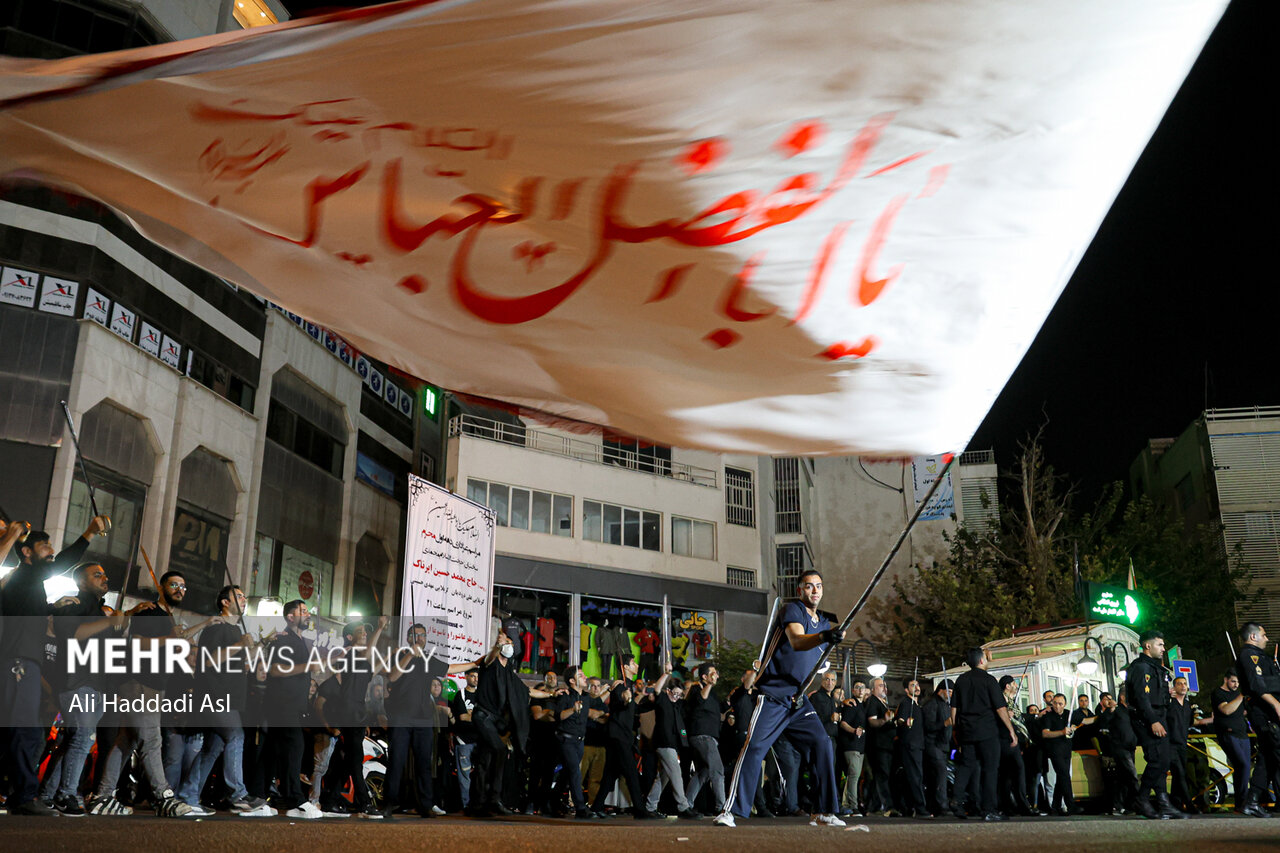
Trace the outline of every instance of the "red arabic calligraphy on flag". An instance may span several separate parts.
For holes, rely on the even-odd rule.
[[[1220,0],[1025,5],[1005,0],[951,3],[715,0],[697,6],[661,1],[622,9],[593,0],[479,0],[439,6],[414,2],[116,56],[8,66],[0,87],[11,99],[0,116],[0,167],[74,187],[114,205],[167,247],[340,334],[359,348],[436,384],[596,423],[666,443],[734,451],[924,453],[964,446],[1034,336],[1224,5]]]

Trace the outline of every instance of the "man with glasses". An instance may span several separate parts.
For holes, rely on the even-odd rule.
[[[161,715],[159,711],[143,710],[125,714],[124,723],[111,747],[90,813],[97,815],[132,814],[132,809],[119,803],[115,796],[124,761],[131,756],[135,747],[140,747],[144,775],[151,788],[156,812],[160,817],[185,817],[192,813],[192,807],[178,799],[166,780],[162,754]],[[186,589],[185,578],[178,572],[167,572],[160,580],[160,598],[157,606],[140,611],[131,620],[132,640],[145,648],[153,648],[179,636],[171,610],[182,602]],[[139,661],[141,665],[117,694],[123,698],[157,703],[165,697],[166,676],[159,662]]]
[[[798,580],[798,597],[783,608],[767,642],[765,657],[757,684],[758,694],[746,742],[737,762],[724,810],[715,820],[716,825],[734,827],[736,818],[749,818],[760,776],[762,758],[783,733],[805,753],[811,756],[817,797],[817,813],[812,816],[811,825],[845,826],[836,814],[837,808],[834,755],[830,738],[807,696],[800,695],[806,678],[822,656],[826,647],[841,642],[844,634],[817,608],[824,594],[821,572],[811,569],[802,573]]]

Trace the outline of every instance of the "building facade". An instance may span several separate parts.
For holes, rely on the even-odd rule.
[[[1236,605],[1237,621],[1256,621],[1269,627],[1280,621],[1280,406],[1207,410],[1175,439],[1152,439],[1129,467],[1132,492],[1174,507],[1188,523],[1220,522],[1223,530],[1223,548],[1228,555],[1240,554],[1248,569],[1245,595]]]

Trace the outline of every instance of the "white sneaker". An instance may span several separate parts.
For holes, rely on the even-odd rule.
[[[323,814],[316,804],[309,802],[305,802],[295,808],[287,810],[286,817],[310,820],[323,818]]]
[[[811,816],[810,826],[824,826],[843,827],[847,824],[837,816],[833,814],[819,814]]]
[[[237,817],[268,817],[275,816],[278,812],[268,805],[264,804],[255,808],[242,810],[234,813]]]
[[[438,816],[444,816],[448,813],[446,811],[437,805],[433,805],[431,809],[432,813]]]
[[[734,816],[729,812],[725,812],[716,816],[713,821],[713,825],[731,827],[731,828],[736,827]]]

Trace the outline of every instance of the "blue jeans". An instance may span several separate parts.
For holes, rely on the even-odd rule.
[[[198,805],[201,792],[217,759],[221,755],[223,763],[223,777],[231,803],[247,800],[248,793],[243,776],[244,731],[241,727],[239,712],[232,711],[220,715],[219,724],[206,730],[204,734],[202,747],[184,777],[177,795],[182,801],[192,805]]]
[[[470,800],[471,755],[475,745],[455,741],[454,749],[458,782],[461,790],[461,799],[463,808],[467,808]]]
[[[60,781],[55,794],[62,798],[77,796],[85,762],[92,748],[96,735],[97,726],[102,716],[102,693],[89,686],[82,686],[74,690],[65,691],[60,694],[60,706],[63,710],[63,723],[69,727],[73,727],[66,750],[62,758]],[[76,708],[72,707],[72,700],[76,700]]]
[[[169,788],[176,791],[187,776],[203,745],[203,730],[165,727],[162,730],[162,754],[165,779]]]

